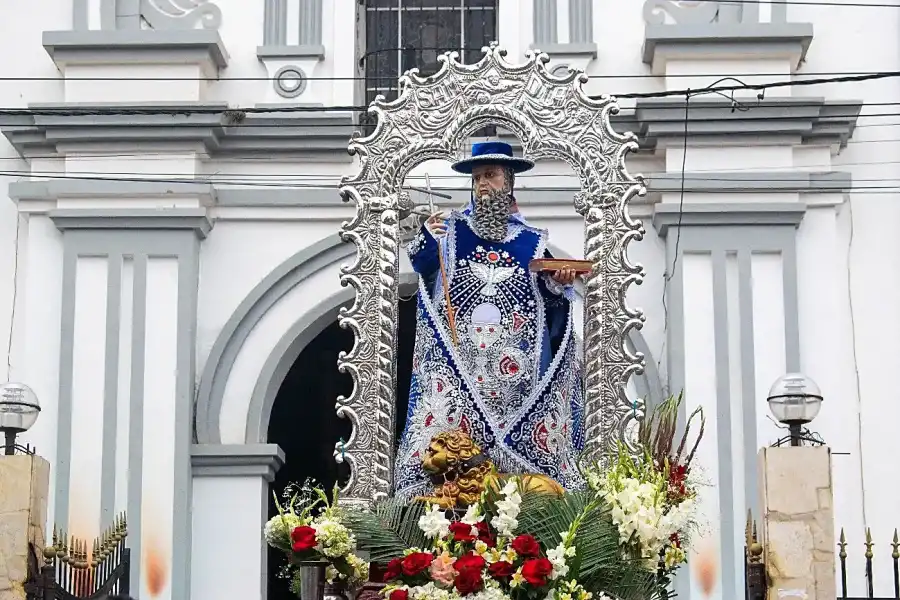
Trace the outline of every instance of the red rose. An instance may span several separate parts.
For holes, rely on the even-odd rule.
[[[481,571],[474,569],[467,569],[469,570],[460,571],[454,581],[454,584],[459,593],[464,596],[470,594],[475,593],[481,590],[483,586],[483,581]]]
[[[492,548],[496,546],[496,539],[494,535],[491,531],[487,523],[483,522],[477,523],[476,527],[478,531],[478,539],[486,544],[487,546]]]
[[[512,548],[519,555],[523,557],[535,557],[539,555],[540,551],[540,547],[536,539],[532,535],[524,534],[516,537],[511,543]]]
[[[402,562],[400,558],[396,558],[390,561],[387,565],[384,572],[383,577],[384,582],[387,582],[397,578],[401,575],[402,569]]]
[[[405,589],[397,589],[392,591],[389,597],[389,600],[408,600],[408,591]]]
[[[292,530],[291,534],[292,550],[295,552],[301,552],[309,550],[316,546],[316,533],[314,528],[307,526],[298,526]]]
[[[403,574],[407,576],[414,576],[424,571],[430,566],[433,561],[434,557],[431,553],[426,553],[418,552],[407,555],[402,561],[401,566]]]
[[[454,522],[450,524],[449,529],[453,536],[453,540],[457,542],[470,542],[475,540],[475,536],[472,532],[472,526],[461,522]]]
[[[547,584],[547,580],[553,569],[552,563],[547,558],[532,558],[524,562],[522,569],[522,575],[526,582],[535,587],[542,587]]]
[[[505,579],[510,577],[514,574],[515,568],[513,564],[505,561],[501,561],[491,564],[488,568],[488,572],[494,579]]]
[[[486,562],[484,558],[473,553],[469,552],[456,559],[453,566],[458,573],[473,571],[480,575],[481,571],[485,566]]]

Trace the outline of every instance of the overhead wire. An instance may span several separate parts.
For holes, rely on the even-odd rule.
[[[233,107],[189,106],[167,107],[129,107],[123,106],[109,107],[85,106],[81,107],[1,108],[0,116],[49,116],[166,115],[223,114],[238,118],[242,115],[257,114],[277,114],[319,112],[351,112],[368,110],[368,106],[352,105],[318,106],[296,105],[274,107],[268,106]],[[764,92],[769,89],[843,83],[854,83],[900,77],[900,71],[884,71],[857,75],[853,75],[797,80],[792,80],[756,83],[744,83],[733,85],[714,85],[693,90],[693,93],[722,93],[742,91],[753,91]],[[611,94],[618,99],[643,99],[685,96],[692,92],[688,89],[655,92],[627,93],[594,95],[590,98],[598,99]]]

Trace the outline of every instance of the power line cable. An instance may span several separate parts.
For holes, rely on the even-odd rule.
[[[95,107],[31,108],[0,108],[0,116],[94,116],[117,115],[168,115],[221,114],[234,118],[236,123],[247,114],[267,114],[307,112],[350,112],[367,110],[368,106],[352,105],[322,106],[294,106],[279,107],[244,107],[226,108],[193,106],[148,108],[108,107],[99,108]],[[620,99],[641,99],[685,96],[691,93],[722,93],[746,90],[762,92],[769,89],[843,83],[852,83],[900,77],[900,71],[885,71],[859,75],[809,79],[808,80],[767,82],[755,84],[744,83],[733,85],[714,85],[692,91],[688,89],[656,92],[594,95],[590,98],[597,99],[610,95]]]

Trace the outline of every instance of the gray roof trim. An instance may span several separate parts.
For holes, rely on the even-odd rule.
[[[193,230],[199,239],[204,239],[211,229],[212,224],[204,209],[154,209],[57,209],[49,212],[49,216],[59,230],[76,229],[107,230],[112,229]]]
[[[353,114],[349,112],[289,112],[276,114],[248,114],[237,124],[225,104],[219,103],[176,104],[168,105],[155,103],[146,105],[48,104],[36,105],[30,108],[59,110],[62,114],[0,116],[0,130],[24,158],[61,156],[76,149],[81,144],[113,143],[138,146],[150,143],[176,143],[194,147],[199,144],[212,156],[285,155],[313,161],[319,158],[334,162],[353,162],[347,150],[351,135],[355,131]],[[127,108],[152,111],[164,108],[172,112],[201,108],[219,112],[172,114],[85,114],[73,115],[64,113],[73,109],[99,112],[111,108]]]
[[[275,473],[284,465],[285,455],[282,449],[276,444],[250,444],[244,445],[204,444],[193,444],[191,450],[191,462],[193,477],[259,476],[270,482],[274,480]]]
[[[746,145],[760,145],[770,143],[771,137],[796,138],[799,144],[845,146],[854,131],[863,103],[856,100],[829,100],[813,97],[784,97],[742,102],[750,110],[735,110],[730,99],[692,98],[687,109],[688,133],[693,144],[709,141],[720,144],[724,141]],[[652,148],[663,142],[682,144],[685,126],[685,98],[643,98],[636,102],[633,118],[638,127],[634,132],[639,136],[642,148]]]
[[[802,203],[755,202],[738,204],[732,203],[686,203],[682,206],[676,203],[656,203],[652,222],[661,237],[666,237],[670,228],[699,226],[703,227],[744,225],[787,226],[798,227],[806,211],[806,206]]]
[[[141,63],[166,61],[171,62],[183,62],[191,60],[207,61],[219,70],[228,66],[229,57],[218,31],[209,29],[193,29],[189,30],[106,30],[84,31],[47,31],[43,33],[42,42],[46,51],[59,67],[70,62],[99,64],[122,63]]]
[[[698,53],[707,58],[716,58],[737,50],[757,56],[769,53],[798,55],[798,63],[804,59],[813,38],[813,25],[808,23],[748,23],[726,24],[715,22],[703,24],[646,24],[645,29],[645,39],[642,52],[643,63],[653,64],[658,51],[664,50],[670,59],[673,53],[686,52],[690,54],[684,58],[699,58]]]
[[[692,193],[755,193],[766,192],[770,193],[785,192],[812,193],[846,193],[852,189],[852,173],[837,171],[815,172],[751,171],[724,172],[701,172],[697,173],[685,172],[684,177],[684,191]],[[649,175],[646,179],[649,193],[681,192],[682,174],[669,172]]]
[[[96,179],[92,180],[67,179],[62,178],[37,181],[18,181],[9,184],[9,197],[15,201],[53,201],[63,198],[92,198],[100,199],[106,197],[120,198],[124,196],[145,198],[183,196],[196,196],[201,199],[214,200],[216,191],[211,184],[189,182],[129,181]]]
[[[310,59],[323,60],[325,55],[325,47],[322,45],[264,45],[257,47],[257,57],[262,60],[265,59]]]

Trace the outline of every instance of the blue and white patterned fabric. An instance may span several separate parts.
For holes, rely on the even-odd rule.
[[[408,413],[395,464],[395,493],[403,498],[425,493],[432,487],[420,463],[431,439],[443,430],[465,429],[503,473],[545,473],[570,490],[584,485],[577,467],[577,455],[584,447],[582,378],[572,317],[572,286],[560,287],[551,278],[528,271],[529,260],[549,255],[546,249],[547,232],[529,225],[518,213],[511,214],[507,237],[499,244],[482,239],[473,232],[470,203],[466,210],[449,214],[447,235],[439,243],[424,226],[408,246],[412,266],[420,276],[417,311],[417,324]],[[459,345],[454,347],[450,333],[437,252],[443,252]]]

